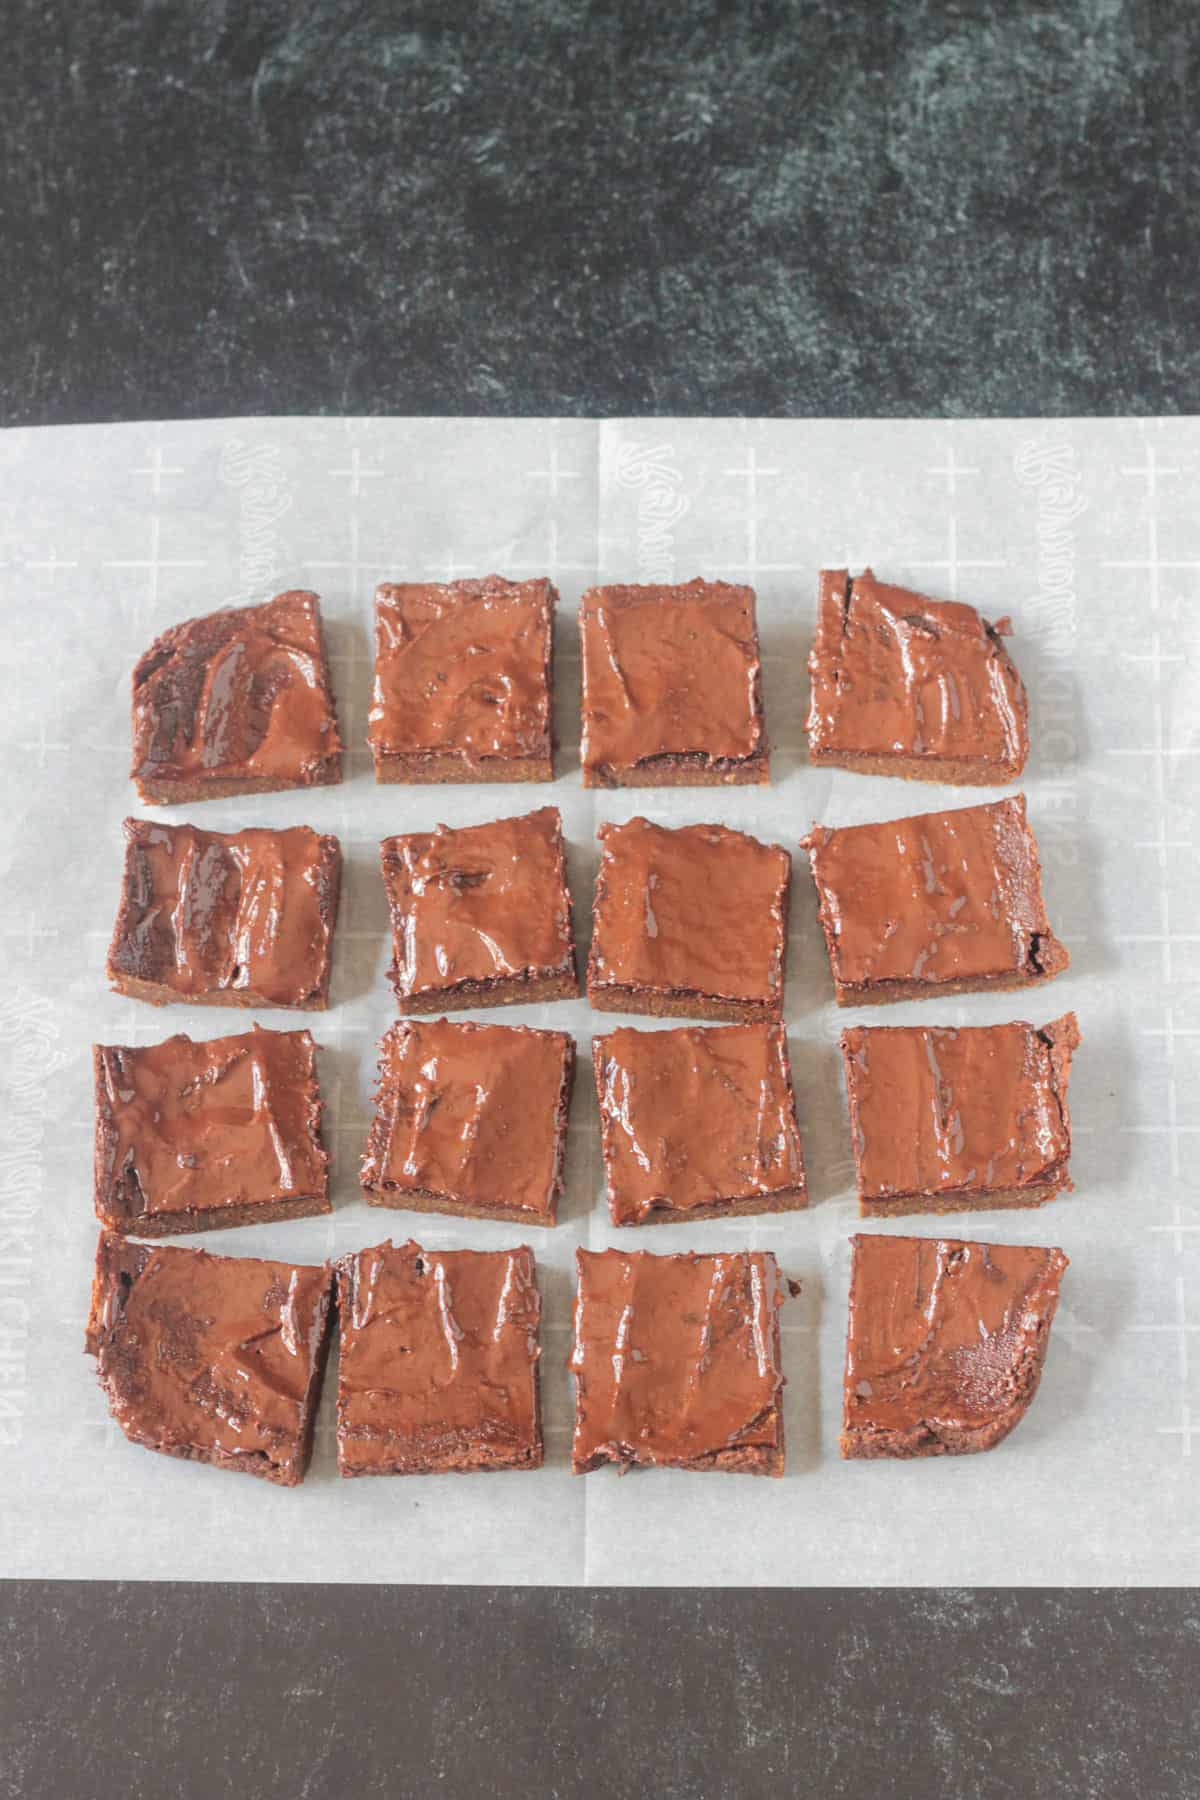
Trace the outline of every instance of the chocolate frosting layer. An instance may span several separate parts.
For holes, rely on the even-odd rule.
[[[1048,1332],[1068,1258],[1057,1248],[999,1245],[948,1239],[860,1235],[854,1237],[845,1382],[846,1432],[882,1432],[898,1438],[906,1451],[986,1447],[1018,1420],[1036,1387]],[[971,1445],[971,1434],[983,1435],[984,1445]]]
[[[339,1460],[344,1474],[360,1474],[451,1465],[486,1466],[490,1462],[541,1461],[537,1379],[541,1305],[532,1250],[429,1252],[410,1241],[399,1247],[387,1242],[343,1259],[338,1266],[340,1353],[338,1405]]]
[[[165,986],[183,997],[199,998],[219,991],[248,992],[269,1006],[319,1005],[326,982],[337,906],[340,856],[337,840],[302,826],[280,831],[254,829],[227,834],[130,818],[125,821],[126,851],[122,902],[109,955],[109,973]]]
[[[595,925],[588,976],[589,986],[630,985],[662,994],[700,993],[778,1008],[782,1000],[790,860],[785,850],[716,824],[667,829],[637,816],[624,825],[602,824],[597,833],[602,849],[594,906]]]
[[[551,750],[551,671],[553,613],[558,593],[547,579],[513,582],[493,574],[483,578],[439,584],[382,584],[376,589],[375,674],[367,737],[375,752],[411,753],[459,751],[468,763],[487,758],[549,757]]]
[[[376,1110],[360,1172],[363,1187],[373,1190],[428,1192],[485,1206],[522,1207],[541,1222],[553,1215],[560,1187],[566,1097],[574,1054],[573,1040],[565,1033],[443,1020],[399,1021],[382,1038]]]
[[[775,1258],[765,1251],[665,1256],[612,1250],[575,1252],[578,1280],[571,1360],[577,1397],[573,1460],[577,1472],[609,1459],[622,1464],[670,1464],[700,1459],[741,1447],[774,1447],[778,1440],[778,1407],[784,1380],[779,1360],[778,1311],[784,1296]]]
[[[274,1032],[256,1026],[248,1033],[196,1043],[183,1033],[151,1046],[94,1046],[97,1109],[96,1206],[104,1221],[118,1228],[144,1216],[228,1209],[304,1196],[325,1196],[328,1189],[328,1159],[319,1137],[321,1103],[316,1082],[315,1045],[308,1031]]]
[[[860,1195],[866,1199],[955,1189],[1006,1190],[1049,1181],[1065,1173],[1071,1145],[1067,1092],[1071,1055],[1081,1039],[1074,1014],[1067,1014],[1040,1030],[1022,1022],[973,1028],[849,1028],[842,1036]]]
[[[341,748],[328,677],[317,595],[290,590],[259,606],[223,610],[176,625],[158,638],[137,664],[133,676],[133,776],[220,781],[235,777],[277,778],[305,785]]]
[[[853,579],[845,569],[820,572],[817,637],[809,661],[812,685],[807,727],[812,751],[996,762],[1018,776],[1028,755],[1028,708],[1024,687],[1001,639],[1012,627],[1006,618],[992,625],[967,604],[934,600],[915,592],[878,582],[870,569]]]
[[[605,1166],[615,1223],[637,1223],[662,1207],[678,1210],[804,1188],[804,1171],[783,1026],[765,1023],[716,1028],[684,1028],[649,1032],[623,1028],[595,1039],[593,1047]]]
[[[840,829],[816,826],[801,844],[809,853],[835,979],[846,985],[920,981],[933,985],[965,978],[1049,976],[1066,967],[1070,956],[1050,931],[1043,900],[1036,844],[1026,820],[1023,794],[983,805]]]
[[[459,829],[439,825],[434,832],[387,838],[381,845],[383,874],[392,916],[394,954],[389,974],[398,995],[451,989],[462,983],[573,972],[574,960],[571,915],[560,814],[549,807],[522,816]]]
[[[761,698],[761,676],[753,588],[697,579],[684,584],[598,587],[585,592],[581,604],[583,767],[602,776],[612,767],[628,767],[664,756],[698,756],[713,764],[761,755],[767,748]]]
[[[217,1255],[189,1248],[137,1245],[104,1231],[100,1238],[86,1349],[97,1357],[99,1378],[116,1421],[131,1440],[171,1454],[213,1461],[290,1484],[301,1479],[307,1458],[332,1284],[331,1268]]]

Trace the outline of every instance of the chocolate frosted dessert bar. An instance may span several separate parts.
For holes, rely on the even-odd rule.
[[[339,1334],[338,1465],[343,1477],[538,1468],[543,1461],[538,1382],[540,1304],[533,1253],[526,1247],[495,1252],[427,1251],[410,1241],[399,1247],[386,1243],[342,1259],[337,1266]]]
[[[288,591],[258,606],[226,609],[176,625],[160,636],[137,663],[132,681],[133,775],[142,802],[168,804],[335,783],[341,780],[341,751],[317,596],[306,591]]]
[[[768,782],[769,774],[754,591],[748,587],[698,579],[681,585],[599,586],[584,594],[579,613],[582,654],[583,785],[617,787],[711,786]]]
[[[182,1033],[153,1046],[93,1046],[96,1116],[95,1207],[100,1221],[114,1231],[153,1237],[308,1216],[330,1211],[328,1158],[320,1138],[321,1101],[316,1077],[315,1045],[308,1031],[274,1032],[256,1026],[249,1033],[195,1043]]]
[[[861,1235],[853,1238],[841,1453],[846,1458],[914,1457],[969,1453],[989,1449],[1009,1434],[1028,1409],[1039,1384],[1067,1257],[1057,1248],[999,1245],[946,1239]]]
[[[574,1341],[570,1364],[577,1385],[573,1469],[582,1474],[613,1461],[622,1472],[635,1465],[781,1476],[784,1468],[783,1386],[778,1313],[785,1291],[774,1257],[764,1251],[660,1256],[612,1249],[600,1252],[578,1250]]]
[[[227,834],[130,818],[124,824],[126,843],[121,900],[107,963],[109,983],[116,990],[158,1005],[178,1000],[198,1004],[316,1009],[326,1008],[342,860],[337,839],[302,826],[280,831],[253,829]]]
[[[556,589],[546,578],[516,582],[493,575],[446,583],[384,583],[376,590],[375,673],[368,732],[378,782],[394,783],[548,781],[552,779],[552,641]]]
[[[1002,639],[1012,630],[1007,617],[993,625],[967,604],[938,600],[878,581],[869,569],[856,578],[843,569],[820,573],[817,638],[809,659],[811,698],[807,724],[810,762],[871,774],[964,785],[1002,785],[1021,776],[1029,750],[1027,696]]]
[[[784,1028],[779,1023],[762,1023],[715,1028],[693,1027],[655,1031],[624,1028],[593,1040],[593,1061],[600,1111],[602,1145],[611,1220],[617,1226],[714,1218],[799,1209],[808,1203]]]
[[[594,900],[594,927],[587,977],[588,1001],[598,1010],[740,1022],[776,1016],[782,1006],[791,861],[785,850],[717,824],[666,829],[637,816],[625,824],[600,826],[601,859]]]
[[[435,831],[388,838],[381,845],[382,868],[392,920],[393,959],[388,972],[402,1012],[412,1014],[569,998],[578,992],[561,820],[557,809],[547,807],[527,815],[455,830],[439,825]]]
[[[1072,1056],[1081,1041],[1075,1014],[1068,1014],[1040,1029],[1022,1022],[969,1028],[855,1026],[841,1034],[861,1214],[883,1216],[1042,1205],[1073,1185],[1069,1173],[1071,1138],[1067,1093]]]
[[[222,1256],[191,1248],[137,1244],[107,1232],[101,1232],[85,1349],[94,1356],[112,1414],[129,1441],[169,1455],[255,1475],[288,1487],[300,1483],[308,1464],[327,1342],[332,1276],[331,1268]]]
[[[972,991],[1013,989],[1041,983],[1067,967],[1070,955],[1050,930],[1043,899],[1037,848],[1026,818],[1023,794],[985,805],[839,829],[816,825],[801,845],[808,851],[839,1005],[864,1004]]]
[[[442,1020],[401,1021],[389,1028],[382,1041],[376,1107],[361,1171],[361,1183],[372,1205],[553,1226],[562,1189],[568,1113],[575,1063],[574,1039],[561,1032]]]

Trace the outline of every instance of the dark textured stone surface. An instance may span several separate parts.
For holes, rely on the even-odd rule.
[[[9,0],[0,83],[8,177],[0,324],[7,422],[303,412],[942,414],[1200,412],[1200,321],[1194,251],[1200,214],[1192,112],[1200,81],[1200,13],[1191,0],[923,0],[681,0],[582,7],[554,0],[200,0],[188,5]]]
[[[754,1800],[804,1794],[827,1800],[1041,1800],[1181,1800],[1200,1791],[1200,1758],[1193,1723],[1200,1627],[1196,1596],[1056,1594],[604,1593],[356,1588],[22,1587],[15,1589],[0,1643],[0,1691],[10,1739],[0,1760],[0,1793],[8,1800],[161,1800],[303,1796],[308,1800],[475,1800],[485,1794],[543,1800]]]

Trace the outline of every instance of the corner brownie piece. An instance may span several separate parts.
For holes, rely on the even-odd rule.
[[[598,1010],[740,1022],[778,1015],[782,1006],[791,861],[786,851],[720,825],[699,825],[670,830],[637,816],[624,825],[604,824],[597,833],[602,849],[594,902],[594,928],[587,977],[588,1001]]]
[[[567,1123],[575,1060],[574,1040],[566,1033],[438,1019],[397,1022],[382,1038],[376,1108],[361,1169],[361,1182],[371,1205],[554,1226],[562,1189]]]
[[[553,779],[551,697],[553,622],[557,591],[548,579],[513,582],[494,574],[478,579],[433,583],[382,584],[376,589],[375,676],[368,732],[378,782],[393,783],[548,781]]]
[[[1001,785],[1020,776],[1029,753],[1028,704],[1025,689],[1002,640],[1012,629],[1007,617],[993,625],[966,603],[943,601],[877,581],[870,569],[853,578],[844,569],[820,572],[817,635],[810,657],[811,699],[807,723],[810,762],[865,773],[965,785]]]
[[[313,1039],[307,1031],[274,1032],[255,1025],[251,1032],[197,1043],[181,1033],[153,1046],[93,1046],[96,1111],[95,1208],[102,1223],[114,1231],[152,1237],[301,1217],[330,1212],[328,1158],[320,1137],[321,1104]]]
[[[411,1241],[398,1248],[389,1242],[344,1258],[337,1265],[339,1329],[338,1462],[342,1477],[537,1468],[543,1461],[538,1382],[540,1303],[533,1252],[527,1247],[495,1252],[429,1252]]]
[[[1043,900],[1037,847],[1026,819],[1024,794],[984,805],[841,829],[815,825],[802,844],[809,854],[839,1005],[864,1004],[973,991],[1014,989],[1039,983],[1068,967],[1069,953],[1050,931]]]
[[[641,1031],[626,1027],[593,1040],[594,1070],[600,1111],[602,1147],[611,1220],[618,1226],[798,1210],[808,1203],[784,1026],[766,1022],[739,1026]]]
[[[124,824],[126,844],[121,901],[106,965],[110,984],[115,990],[159,1005],[174,1001],[241,1007],[257,1006],[322,1010],[326,1007],[341,871],[339,840],[302,826],[280,831],[254,829],[227,834],[130,818]]]
[[[1042,1205],[1072,1186],[1068,1168],[1071,1140],[1067,1092],[1072,1054],[1081,1041],[1076,1016],[1070,1013],[1040,1029],[1022,1022],[970,1028],[851,1028],[841,1035],[861,1214],[884,1216]]]
[[[172,1456],[256,1475],[284,1486],[298,1485],[307,1468],[325,1358],[332,1287],[331,1268],[221,1256],[188,1247],[138,1245],[108,1232],[101,1232],[85,1347],[95,1358],[112,1415],[130,1441]]]
[[[880,1235],[853,1236],[841,1454],[844,1458],[917,1457],[988,1450],[1008,1435],[1026,1412],[1038,1387],[1067,1258],[1060,1249]]]
[[[288,591],[259,606],[226,609],[178,624],[160,636],[138,662],[132,678],[133,776],[142,802],[168,804],[335,783],[341,781],[341,747],[331,691],[318,596],[307,591]]]
[[[781,1476],[784,1470],[783,1386],[778,1311],[785,1295],[775,1259],[769,1252],[665,1255],[612,1250],[575,1252],[578,1281],[571,1366],[577,1387],[572,1469],[582,1474],[614,1461],[622,1472],[635,1465]]]
[[[388,972],[403,1013],[415,1014],[503,1004],[527,1004],[575,996],[578,992],[561,820],[556,808],[544,808],[526,815],[455,830],[439,825],[435,831],[388,838],[381,845],[382,870],[392,919],[393,959]]]
[[[753,588],[697,579],[680,585],[601,586],[584,593],[579,613],[582,661],[582,766],[584,786],[629,787],[696,786],[766,783],[770,777],[761,688],[761,671]]]

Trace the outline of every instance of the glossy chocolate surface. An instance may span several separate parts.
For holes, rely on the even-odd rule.
[[[812,684],[807,728],[812,752],[992,762],[1013,778],[1021,772],[1028,752],[1028,705],[1023,685],[1001,639],[1011,628],[1007,618],[992,625],[967,604],[939,600],[877,581],[870,569],[853,579],[845,569],[820,572],[817,637],[809,661]]]
[[[573,944],[560,815],[555,808],[545,808],[525,815],[456,830],[439,825],[434,832],[387,838],[381,845],[382,868],[392,916],[394,960],[388,972],[399,997],[451,989],[462,983],[558,974],[573,971]]]
[[[961,1189],[1009,1190],[1062,1177],[1071,1147],[1067,1086],[1071,1054],[1080,1041],[1076,1018],[1071,1013],[1040,1030],[1024,1022],[958,1029],[930,1027],[849,1028],[842,1037],[860,1194],[866,1198]]]
[[[989,1432],[1026,1403],[1036,1382],[1046,1331],[1053,1317],[1067,1257],[1057,1248],[987,1244],[953,1239],[862,1235],[851,1238],[853,1249],[845,1388],[846,1431],[878,1431],[937,1442],[942,1435],[956,1445],[964,1434]]]
[[[196,1043],[183,1033],[148,1046],[96,1046],[94,1050],[97,1107],[96,1206],[105,1222],[117,1227],[145,1216],[240,1208],[306,1196],[327,1196],[329,1163],[319,1137],[321,1104],[316,1082],[315,1047],[309,1032],[274,1032],[255,1026],[251,1032]]]
[[[607,770],[678,756],[701,757],[714,765],[762,755],[766,748],[753,588],[699,580],[673,585],[595,587],[584,594],[580,609],[583,689],[583,770],[603,778]]]
[[[338,1266],[340,1352],[338,1406],[339,1464],[343,1474],[414,1472],[434,1468],[534,1467],[541,1461],[537,1374],[540,1304],[533,1253],[527,1247],[495,1252],[425,1251],[412,1241],[398,1247],[387,1242],[343,1259]]]
[[[290,590],[259,606],[223,610],[175,626],[159,637],[137,664],[133,678],[133,776],[149,779],[215,783],[245,776],[304,786],[323,773],[341,748],[328,678],[317,595]]]
[[[253,829],[227,834],[127,818],[122,904],[109,954],[109,974],[168,987],[181,998],[199,998],[221,991],[259,995],[262,1004],[288,1007],[319,1004],[327,978],[337,903],[340,862],[337,840],[302,826],[280,831]]]
[[[376,591],[375,674],[367,737],[376,753],[460,752],[467,763],[490,758],[545,758],[551,754],[551,656],[553,609],[558,595],[549,580],[510,581],[495,575],[446,583],[382,584]]]
[[[790,858],[784,850],[717,824],[668,829],[637,816],[624,825],[602,824],[597,834],[602,850],[595,900],[595,925],[588,976],[589,986],[628,985],[660,994],[701,993],[778,1008],[782,1000]]]
[[[778,1310],[784,1296],[775,1258],[765,1251],[665,1256],[611,1249],[602,1252],[576,1251],[577,1287],[571,1369],[575,1377],[577,1398],[573,1459],[577,1471],[610,1459],[622,1464],[678,1464],[741,1449],[772,1449],[779,1439],[778,1407],[784,1380],[779,1357]]]
[[[921,982],[929,984],[1012,976],[1035,978],[1055,973],[1069,962],[1066,950],[1051,934],[1042,895],[1036,844],[1026,820],[1023,794],[983,805],[840,829],[816,826],[802,844],[809,853],[836,981],[851,985]]]
[[[594,1039],[593,1050],[606,1174],[614,1223],[637,1223],[661,1208],[677,1211],[804,1187],[804,1173],[783,1026],[764,1023],[715,1028],[691,1027],[650,1032],[624,1028]]]
[[[573,1040],[564,1033],[444,1020],[399,1021],[382,1039],[376,1109],[361,1170],[362,1186],[401,1198],[406,1191],[431,1193],[478,1206],[520,1207],[542,1223],[553,1215],[560,1187],[566,1089],[574,1053]]]
[[[300,1479],[306,1460],[318,1367],[332,1287],[331,1269],[240,1257],[215,1256],[187,1247],[138,1245],[102,1232],[87,1342],[115,1419],[129,1439],[172,1454],[213,1461],[290,1484]]]

